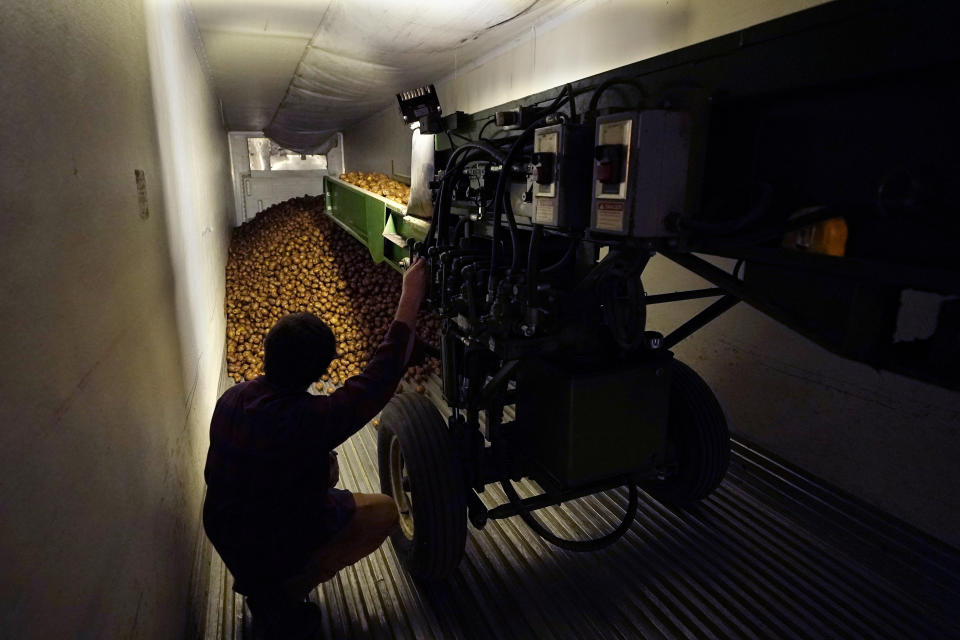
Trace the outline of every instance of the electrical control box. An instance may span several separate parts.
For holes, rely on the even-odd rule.
[[[588,215],[590,195],[588,187],[591,173],[592,132],[584,126],[562,123],[536,129],[531,160],[531,188],[533,196],[533,223],[547,226],[580,229],[585,228],[590,220]]]
[[[598,117],[596,122],[590,227],[592,231],[642,238],[654,238],[676,235],[676,230],[669,220],[686,212],[688,200],[688,178],[691,156],[691,117],[687,112],[660,110],[648,110],[640,112],[625,112]]]

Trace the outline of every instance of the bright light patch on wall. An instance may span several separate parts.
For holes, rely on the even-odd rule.
[[[198,35],[193,28],[188,6],[181,0],[149,0],[144,3],[155,115],[159,142],[165,215],[175,290],[176,306],[184,379],[194,401],[203,406],[217,391],[216,377],[207,373],[218,367],[225,331],[221,305],[215,302],[223,297],[223,271],[229,227],[223,216],[224,206],[219,181],[226,177],[218,171],[223,165],[220,119],[216,100],[198,56]]]
[[[298,154],[294,152],[289,152],[270,156],[270,170],[276,171],[293,170],[327,170],[327,165],[326,156],[315,154]]]
[[[323,154],[303,154],[283,148],[268,138],[264,137],[252,137],[247,139],[250,168],[253,171],[325,171],[327,167],[327,157]]]

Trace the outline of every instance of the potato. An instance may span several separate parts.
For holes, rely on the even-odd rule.
[[[340,175],[339,178],[344,181],[376,194],[387,198],[404,205],[408,204],[410,192],[410,187],[383,174],[378,173],[348,172]]]
[[[338,358],[332,362],[322,380],[338,385],[361,371],[382,339],[395,311],[401,288],[401,277],[386,264],[373,264],[366,249],[323,214],[323,197],[296,198],[267,209],[234,231],[227,260],[225,301],[228,373],[236,381],[249,380],[263,373],[263,339],[275,322],[288,313],[306,311],[316,314],[330,326],[338,340]],[[422,338],[436,346],[439,341],[439,320],[435,315],[421,313],[417,328]],[[439,372],[439,362],[431,358],[426,364],[409,370],[405,377],[412,383],[423,383],[429,375]]]

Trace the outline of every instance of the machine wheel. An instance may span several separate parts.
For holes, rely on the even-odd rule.
[[[672,364],[672,377],[669,401],[669,415],[667,432],[668,446],[675,452],[678,468],[676,474],[663,480],[654,480],[640,485],[660,502],[679,507],[687,506],[704,498],[720,484],[727,470],[730,454],[730,440],[728,428],[722,409],[710,388],[696,372],[684,363],[674,360]]]
[[[449,576],[459,565],[465,548],[467,514],[463,481],[445,422],[430,401],[419,394],[402,393],[395,396],[382,411],[378,436],[378,459],[381,490],[396,500],[400,514],[400,527],[390,538],[399,557],[412,576],[428,580],[441,580]]]

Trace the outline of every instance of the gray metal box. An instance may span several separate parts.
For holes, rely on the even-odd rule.
[[[534,179],[532,184],[533,200],[533,210],[532,221],[537,224],[555,227],[582,229],[588,224],[589,193],[588,182],[590,178],[592,150],[592,132],[584,126],[567,124],[558,124],[536,129],[534,136],[534,159],[538,154],[550,157],[550,182],[537,181],[538,172],[534,170]]]
[[[595,137],[595,157],[592,186],[591,229],[600,232],[644,238],[672,236],[676,233],[664,223],[669,214],[685,214],[688,204],[688,179],[691,157],[691,115],[685,112],[660,110],[649,110],[640,112],[627,112],[597,117]]]

